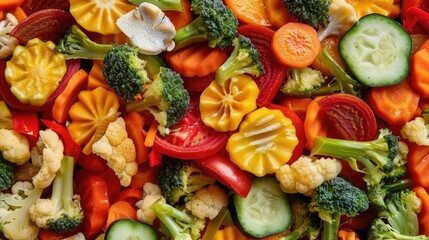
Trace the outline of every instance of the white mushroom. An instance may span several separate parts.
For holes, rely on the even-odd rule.
[[[139,5],[139,7],[125,14],[116,21],[117,25],[125,35],[129,37],[131,44],[139,48],[139,51],[144,54],[155,55],[165,51],[171,51],[175,46],[173,39],[176,33],[175,27],[170,20],[161,9],[154,5],[146,2]]]

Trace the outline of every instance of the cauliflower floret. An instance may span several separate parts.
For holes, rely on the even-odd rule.
[[[59,137],[56,132],[51,129],[47,129],[39,131],[39,138],[35,145],[31,151],[31,155],[32,163],[37,166],[41,167],[37,174],[33,178],[33,185],[37,188],[45,188],[49,186],[52,182],[61,166],[62,159],[64,156],[64,147],[63,143]]]
[[[13,130],[5,129],[0,129],[0,151],[5,159],[18,165],[22,165],[30,160],[30,148],[28,140],[20,133]]]
[[[5,59],[10,56],[13,52],[15,48],[15,47],[19,45],[19,41],[14,37],[10,35],[10,32],[18,25],[18,21],[14,15],[10,13],[7,13],[4,20],[0,21],[0,59]]]
[[[332,0],[332,1],[329,7],[329,21],[328,25],[324,28],[319,30],[318,33],[319,40],[321,41],[330,35],[335,35],[340,36],[346,31],[352,27],[357,21],[359,19],[352,5],[345,0]]]
[[[156,214],[150,208],[152,204],[162,197],[160,187],[156,184],[148,182],[144,184],[143,189],[143,195],[142,200],[138,201],[135,205],[139,208],[137,211],[137,218],[142,222],[152,225],[154,220],[156,219]]]
[[[35,203],[35,204],[30,207],[29,212],[31,219],[35,222],[37,226],[42,227],[46,227],[47,220],[52,217],[56,215],[57,211],[57,210],[54,206],[53,202],[49,199],[38,199]]]
[[[281,187],[284,192],[289,193],[300,193],[305,195],[310,196],[316,188],[324,182],[334,178],[340,173],[342,169],[342,165],[339,161],[335,159],[321,158],[314,161],[311,157],[305,156],[301,156],[299,159],[290,165],[287,164],[282,166],[279,170],[276,171],[276,177],[279,182]]]
[[[103,137],[92,145],[92,152],[106,160],[109,167],[113,170],[120,181],[121,185],[125,187],[129,186],[132,177],[137,173],[138,167],[136,161],[136,150],[132,139],[128,138],[128,134],[126,130],[125,122],[123,118],[119,117],[114,122],[110,123]]]
[[[420,117],[416,117],[416,118],[408,122],[402,127],[401,132],[401,136],[411,142],[413,142],[419,145],[429,146],[429,136],[428,127],[424,118]]]
[[[215,184],[211,184],[206,187],[204,187],[195,192],[195,193],[185,205],[186,209],[188,209],[194,215],[202,219],[207,218],[212,219],[216,217],[222,209],[228,205],[228,198],[225,192],[220,187]]]

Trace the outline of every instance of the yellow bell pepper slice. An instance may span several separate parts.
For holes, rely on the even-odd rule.
[[[136,6],[132,4],[127,0],[70,0],[70,12],[80,26],[89,31],[99,33],[104,35],[113,34],[118,34],[122,31],[116,26],[116,20],[124,14],[136,8]]]
[[[262,107],[246,115],[239,127],[239,131],[230,136],[227,143],[226,148],[232,162],[233,162],[243,170],[250,172],[256,176],[260,177],[274,173],[283,165],[287,163],[291,156],[294,149],[298,143],[298,139],[296,135],[296,130],[290,119],[288,118],[279,110]]]
[[[92,152],[92,144],[100,139],[105,132],[109,124],[117,119],[120,114],[118,111],[120,105],[118,96],[113,92],[102,87],[98,87],[93,90],[89,90],[83,91],[78,94],[78,101],[73,104],[69,110],[69,114],[71,121],[67,127],[68,131],[75,142],[80,145],[84,145],[82,152],[87,155]]]
[[[357,17],[360,18],[366,15],[373,13],[378,13],[387,16],[389,15],[393,8],[394,2],[394,0],[346,0],[349,4],[353,6],[353,7],[356,12]]]
[[[9,109],[5,101],[0,101],[0,129],[12,129],[13,126],[12,117],[11,111]]]
[[[37,38],[35,38],[28,41],[26,46],[17,46],[14,51],[12,57],[7,63],[5,74],[6,81],[11,85],[10,91],[17,97],[20,102],[36,106],[40,106],[44,104],[52,93],[56,90],[67,70],[65,57],[60,53],[54,52],[55,44],[51,41],[44,42]]]
[[[220,132],[232,131],[237,129],[244,116],[248,113],[256,109],[256,99],[259,93],[259,89],[257,85],[250,76],[242,74],[227,80],[223,86],[219,85],[215,80],[202,92],[200,99],[200,108],[202,121],[208,126]]]

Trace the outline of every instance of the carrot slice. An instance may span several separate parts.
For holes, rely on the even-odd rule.
[[[19,7],[15,8],[12,12],[12,13],[18,21],[19,23],[23,21],[26,17],[27,19],[27,14],[25,12],[21,7]]]
[[[0,0],[0,9],[5,9],[14,8],[18,7],[24,3],[24,0]]]
[[[175,11],[165,11],[165,14],[170,20],[175,27],[176,31],[177,30],[184,27],[193,21],[193,13],[191,9],[191,5],[189,0],[181,0],[183,10],[181,11],[183,12]]]
[[[85,70],[81,69],[73,74],[64,90],[56,99],[52,108],[52,115],[53,119],[60,123],[64,123],[68,118],[68,113],[71,106],[77,99],[77,94],[81,91],[85,89],[87,80],[88,80],[88,75]]]
[[[418,215],[420,226],[420,234],[427,235],[429,235],[429,195],[425,188],[421,186],[417,186],[413,188],[413,190],[419,199],[421,199],[422,203],[422,208],[421,212]]]
[[[295,97],[288,97],[286,98],[285,98],[281,104],[281,105],[286,107],[290,109],[294,112],[304,121],[308,105],[311,103],[312,99],[313,98]]]
[[[264,0],[248,0],[244,1],[240,0],[225,0],[225,3],[232,11],[239,20],[245,23],[266,26],[270,26],[268,15],[264,4]]]
[[[420,96],[412,89],[410,85],[409,78],[406,78],[405,80],[398,84],[390,86],[371,88],[368,93],[368,103],[373,110],[375,114],[385,121],[388,125],[400,125],[404,124],[413,118],[417,112]]]
[[[108,228],[111,223],[117,220],[122,219],[132,219],[137,221],[137,212],[135,208],[128,202],[124,200],[120,200],[112,204],[109,209],[106,224],[106,229]]]
[[[150,126],[149,130],[147,132],[146,139],[145,137],[144,145],[147,147],[152,147],[156,137],[157,131],[158,131],[157,128],[159,124],[155,121],[154,120]]]
[[[264,0],[264,2],[268,16],[269,23],[275,27],[275,28],[279,28],[289,22],[296,22],[296,18],[290,15],[289,16],[288,9],[282,4],[282,0]]]
[[[271,49],[277,60],[282,64],[289,67],[298,68],[308,67],[316,58],[321,49],[321,44],[319,40],[315,29],[307,24],[295,22],[289,22],[281,27],[275,32],[272,40]]]
[[[426,98],[429,98],[429,61],[429,48],[424,46],[428,43],[423,43],[422,48],[412,55],[410,63],[411,71],[411,84],[416,91],[422,96]]]

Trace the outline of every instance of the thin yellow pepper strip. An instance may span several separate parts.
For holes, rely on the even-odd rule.
[[[232,161],[243,170],[250,172],[256,176],[260,177],[268,174],[272,174],[288,161],[292,155],[294,149],[298,143],[298,139],[296,135],[296,130],[290,119],[285,116],[280,110],[269,109],[264,106],[248,114],[240,125],[238,132],[231,135],[228,140],[226,148]]]
[[[26,46],[17,46],[14,51],[12,57],[7,63],[5,71],[5,76],[6,80],[11,86],[10,91],[23,103],[35,106],[40,106],[44,104],[52,93],[56,90],[67,70],[65,56],[54,51],[55,45],[52,41],[44,42],[37,38],[28,41]]]
[[[394,2],[394,0],[345,0],[351,5],[352,5],[356,12],[358,18],[360,18],[364,16],[372,13],[376,13],[381,14],[387,16],[389,15],[393,8]]]
[[[208,126],[220,132],[232,131],[237,129],[244,116],[248,113],[256,109],[256,99],[259,94],[259,89],[257,85],[250,76],[242,74],[227,80],[223,86],[219,85],[215,80],[202,92],[200,99],[200,108],[202,121]]]
[[[8,107],[5,101],[0,101],[0,129],[12,129],[13,127],[12,116],[11,112]]]

